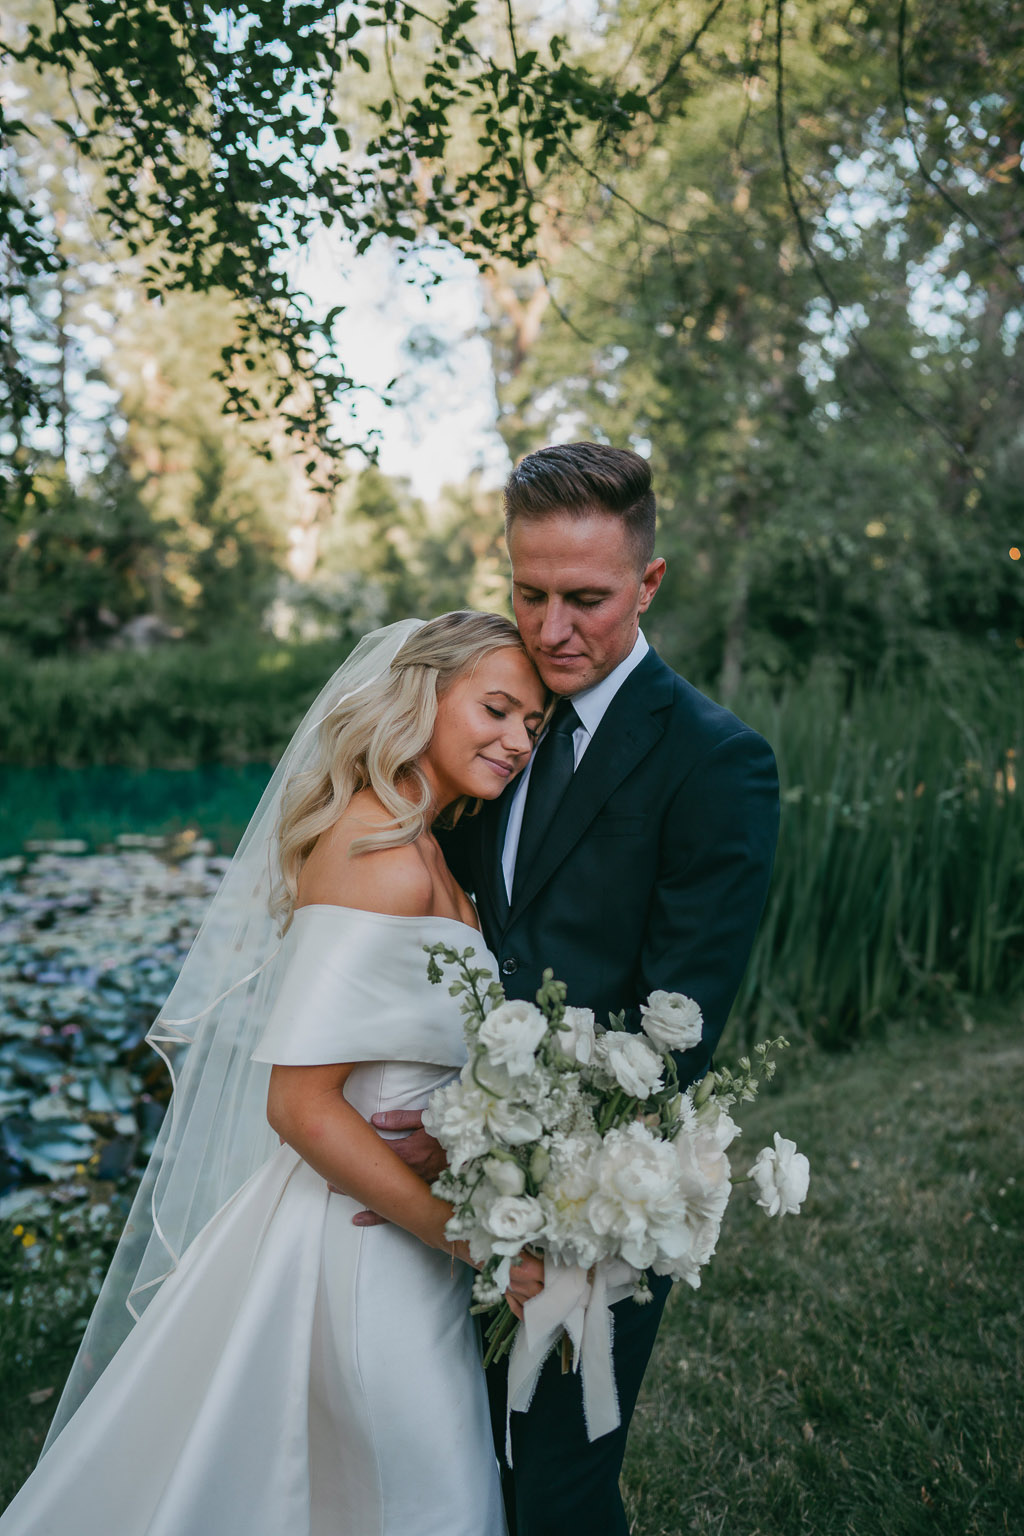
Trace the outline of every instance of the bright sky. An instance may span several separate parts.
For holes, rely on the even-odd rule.
[[[448,248],[430,252],[430,268],[442,279],[431,289],[408,280],[390,249],[382,243],[359,258],[326,232],[297,257],[290,271],[293,282],[310,294],[319,313],[341,303],[347,308],[334,327],[339,359],[358,381],[381,391],[394,379],[396,404],[388,408],[369,392],[357,396],[355,421],[360,430],[379,429],[380,466],[388,475],[408,477],[416,493],[431,501],[445,483],[460,483],[479,468],[488,484],[501,484],[511,465],[495,426],[497,409],[488,345],[480,333],[483,317],[479,279],[473,266]]]

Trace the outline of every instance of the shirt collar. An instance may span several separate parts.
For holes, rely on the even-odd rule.
[[[594,735],[613,698],[630,673],[639,665],[649,650],[649,646],[642,632],[638,630],[635,643],[629,654],[604,678],[590,687],[573,696],[571,700],[582,725],[590,736]]]

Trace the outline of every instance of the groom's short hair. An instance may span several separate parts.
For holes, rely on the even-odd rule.
[[[596,443],[580,442],[544,447],[525,456],[512,471],[504,490],[506,538],[515,520],[531,521],[562,513],[577,517],[600,513],[621,517],[641,569],[645,569],[654,555],[656,506],[649,463],[633,451]]]

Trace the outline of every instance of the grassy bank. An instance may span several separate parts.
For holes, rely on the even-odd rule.
[[[805,1214],[774,1227],[736,1190],[720,1249],[698,1294],[676,1287],[630,1443],[625,1483],[636,1536],[994,1536],[1024,1529],[1024,1436],[1019,1385],[1024,1369],[1024,1126],[1019,1111],[1024,1075],[1021,1018],[1007,1016],[970,1029],[893,1034],[892,1043],[807,1061],[796,1083],[783,1058],[778,1091],[745,1113],[743,1140],[752,1157],[775,1125],[782,1125],[812,1158],[812,1183]]]
[[[743,1143],[752,1158],[775,1125],[783,1125],[812,1157],[812,1185],[804,1215],[769,1225],[741,1186],[727,1217],[720,1250],[698,1293],[676,1287],[631,1435],[624,1482],[635,1536],[986,1536],[1020,1530],[1024,1517],[1019,1389],[1023,1360],[1024,1123],[1019,1114],[1024,1072],[1019,1018],[1006,1015],[952,1030],[894,1034],[892,1042],[838,1056],[809,1051],[786,1061],[770,1097],[746,1111]],[[102,1216],[91,1229],[80,1215],[63,1218],[61,1245],[19,1222],[4,1221],[0,1235],[6,1304],[0,1311],[0,1503],[7,1501],[34,1461],[106,1251]]]

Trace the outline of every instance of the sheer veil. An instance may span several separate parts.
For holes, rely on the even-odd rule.
[[[146,1038],[168,1065],[173,1091],[169,1108],[48,1434],[44,1452],[69,1420],[189,1243],[277,1146],[265,1114],[270,1066],[250,1061],[279,982],[274,960],[280,946],[279,925],[269,912],[269,897],[279,878],[276,834],[284,788],[292,776],[313,766],[319,747],[319,727],[347,697],[384,677],[399,649],[424,621],[409,618],[365,636],[319,694],[294,735],[258,805],[169,996]]]

